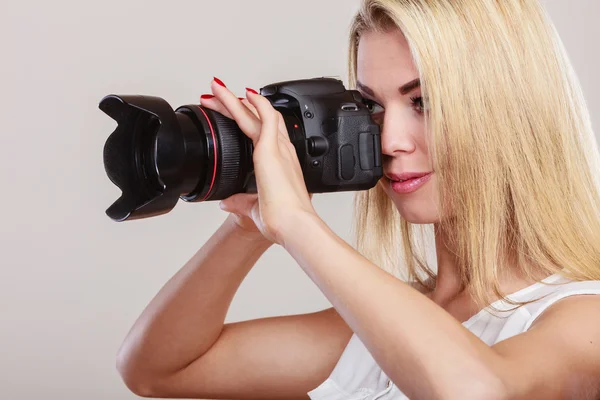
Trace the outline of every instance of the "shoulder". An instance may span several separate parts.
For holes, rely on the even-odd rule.
[[[563,280],[564,283],[557,285],[550,285],[544,288],[540,299],[531,303],[529,309],[532,313],[531,317],[526,326],[525,330],[531,329],[534,325],[538,325],[543,321],[568,318],[577,319],[593,310],[594,304],[600,301],[600,281],[573,281]]]
[[[568,396],[562,398],[591,399],[600,394],[600,317],[600,294],[576,294],[553,301],[535,320],[527,331],[496,344],[492,347],[502,358],[516,385],[527,389],[526,393],[545,393],[548,399],[557,398],[555,393],[563,393]]]
[[[574,331],[572,333],[591,331],[589,332],[595,332],[600,342],[600,311],[600,293],[594,294],[573,294],[567,297],[561,298],[554,302],[545,309],[543,313],[532,322],[530,330],[551,325],[556,327],[560,326],[562,330]]]

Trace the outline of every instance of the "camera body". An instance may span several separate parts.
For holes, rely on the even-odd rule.
[[[285,116],[292,113],[301,120],[302,125],[297,128],[288,125],[290,139],[300,154],[299,158],[304,175],[307,188],[310,193],[362,190],[373,187],[383,175],[381,159],[381,146],[379,126],[373,122],[368,109],[364,105],[359,92],[346,90],[341,81],[331,78],[315,78],[311,79],[274,83],[261,88],[260,93],[268,99],[274,107]]]
[[[185,105],[173,110],[166,101],[158,97],[134,95],[107,95],[100,101],[99,108],[118,122],[118,126],[107,140],[104,149],[104,165],[108,176],[122,191],[122,196],[107,209],[106,214],[115,221],[151,217],[169,212],[180,199],[189,202],[221,200],[237,193],[256,193],[256,187],[252,157],[254,145],[233,120],[200,105]],[[380,133],[379,127],[373,120],[359,92],[346,89],[340,80],[332,78],[315,78],[272,83],[260,89],[260,93],[282,114],[290,139],[296,150],[308,192],[315,193],[367,190],[375,186],[383,175]]]

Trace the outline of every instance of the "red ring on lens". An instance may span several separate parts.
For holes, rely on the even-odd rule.
[[[209,189],[204,197],[201,201],[206,200],[211,193],[215,182],[217,169],[217,145],[215,133],[211,122],[208,116],[202,107],[198,107],[205,117],[210,129],[213,138],[214,158],[213,174],[211,183]]]

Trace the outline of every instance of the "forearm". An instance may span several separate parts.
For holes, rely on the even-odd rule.
[[[295,221],[288,223],[295,228],[284,234],[284,247],[307,273],[369,350],[378,364],[396,385],[412,398],[449,398],[447,394],[477,396],[477,383],[482,384],[481,391],[486,394],[495,390],[502,392],[498,379],[493,371],[500,357],[439,306],[424,295],[376,266],[363,257],[333,232],[317,217],[296,217]]]
[[[192,258],[169,280],[147,306],[130,331],[120,349],[118,357],[118,367],[122,374],[132,374],[148,377],[175,372],[201,356],[213,345],[220,335],[228,309],[235,294],[243,280],[259,258],[272,244],[265,239],[251,238],[240,230],[237,226],[227,219]]]

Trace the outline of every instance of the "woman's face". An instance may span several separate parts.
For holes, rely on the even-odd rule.
[[[369,32],[363,34],[359,42],[357,60],[357,87],[371,109],[373,118],[381,127],[381,135],[384,175],[380,183],[394,202],[402,217],[412,223],[423,224],[438,222],[439,218],[436,174],[432,172],[432,165],[429,155],[424,127],[423,105],[420,86],[413,82],[420,77],[413,62],[407,42],[400,30],[394,30],[384,34]],[[394,176],[405,173],[431,174],[424,178],[425,182],[419,185],[416,180],[409,180],[403,184],[393,182],[402,177]]]

